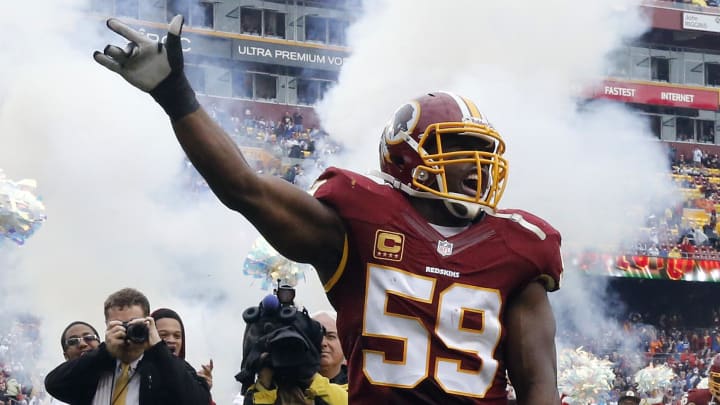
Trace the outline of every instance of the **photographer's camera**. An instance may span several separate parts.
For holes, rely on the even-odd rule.
[[[254,381],[255,376],[263,367],[270,367],[273,371],[273,378],[275,382],[285,386],[292,385],[303,386],[310,381],[319,368],[320,347],[324,333],[323,327],[317,322],[311,319],[306,309],[300,309],[294,306],[295,291],[290,285],[279,285],[272,295],[266,296],[258,306],[247,308],[242,315],[247,325],[243,341],[243,352],[242,371],[235,377],[243,386],[243,393]]]
[[[126,329],[126,336],[125,340],[132,343],[143,343],[148,341],[149,337],[149,329],[147,325],[143,321],[143,323],[136,322],[136,323],[123,322],[122,326]]]

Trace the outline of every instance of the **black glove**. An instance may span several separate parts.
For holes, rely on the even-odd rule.
[[[184,64],[180,37],[184,20],[182,15],[176,15],[169,24],[166,43],[152,41],[144,35],[116,19],[112,18],[107,20],[107,27],[130,41],[124,49],[111,45],[106,46],[103,52],[95,51],[93,56],[98,63],[119,74],[137,88],[150,93],[170,117],[173,122],[199,109],[199,104],[183,70]]]

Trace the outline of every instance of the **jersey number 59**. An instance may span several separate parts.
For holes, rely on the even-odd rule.
[[[432,373],[434,379],[447,393],[480,398],[484,397],[492,385],[498,368],[498,363],[494,356],[502,331],[499,315],[502,304],[499,290],[454,283],[439,293],[434,330],[428,330],[418,317],[388,312],[388,295],[431,305],[435,296],[436,279],[411,273],[396,268],[370,265],[368,269],[368,281],[362,335],[390,339],[402,342],[404,353],[402,361],[387,360],[385,352],[367,349],[363,351],[363,371],[372,384],[404,388],[413,388]],[[476,356],[481,359],[480,369],[470,370],[461,368],[460,358],[431,357],[431,342],[432,334],[438,337],[450,350],[467,355]],[[463,317],[470,313],[482,316],[482,325],[480,329],[464,327]],[[430,364],[430,358],[435,358],[434,364]]]

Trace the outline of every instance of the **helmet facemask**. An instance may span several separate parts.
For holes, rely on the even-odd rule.
[[[712,359],[708,375],[708,388],[710,392],[715,400],[720,400],[720,354],[716,354]]]
[[[450,213],[459,219],[474,220],[481,211],[494,212],[504,192],[508,166],[507,160],[503,157],[505,145],[501,137],[472,101],[456,94],[441,91],[421,96],[402,105],[397,109],[383,130],[380,145],[380,177],[392,186],[415,198],[442,200]]]
[[[720,371],[716,371],[711,368],[708,377],[708,388],[712,395],[716,400],[720,400]]]
[[[495,209],[504,191],[508,165],[507,161],[502,155],[505,150],[504,142],[492,127],[471,122],[447,122],[433,124],[427,127],[418,144],[408,137],[404,140],[418,152],[423,164],[416,167],[412,174],[412,185],[420,191],[427,192],[443,199],[448,210],[458,218],[473,219],[484,209],[496,210]],[[464,192],[451,191],[448,183],[446,167],[460,164],[473,167],[463,182]],[[472,137],[483,141],[488,145],[477,149],[455,150],[448,151],[443,145],[443,140],[449,137]]]

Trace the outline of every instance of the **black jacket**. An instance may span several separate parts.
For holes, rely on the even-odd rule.
[[[195,372],[188,369],[184,361],[172,355],[163,341],[144,352],[144,356],[137,366],[137,372],[140,379],[139,405],[209,405],[211,400],[208,386]],[[116,359],[112,357],[103,342],[98,348],[78,358],[61,364],[49,373],[45,380],[46,391],[55,398],[72,405],[91,405],[100,378],[108,372],[113,372],[116,365]]]
[[[344,363],[341,367],[340,372],[334,377],[328,380],[332,383],[340,385],[347,385],[348,383],[347,367]]]

